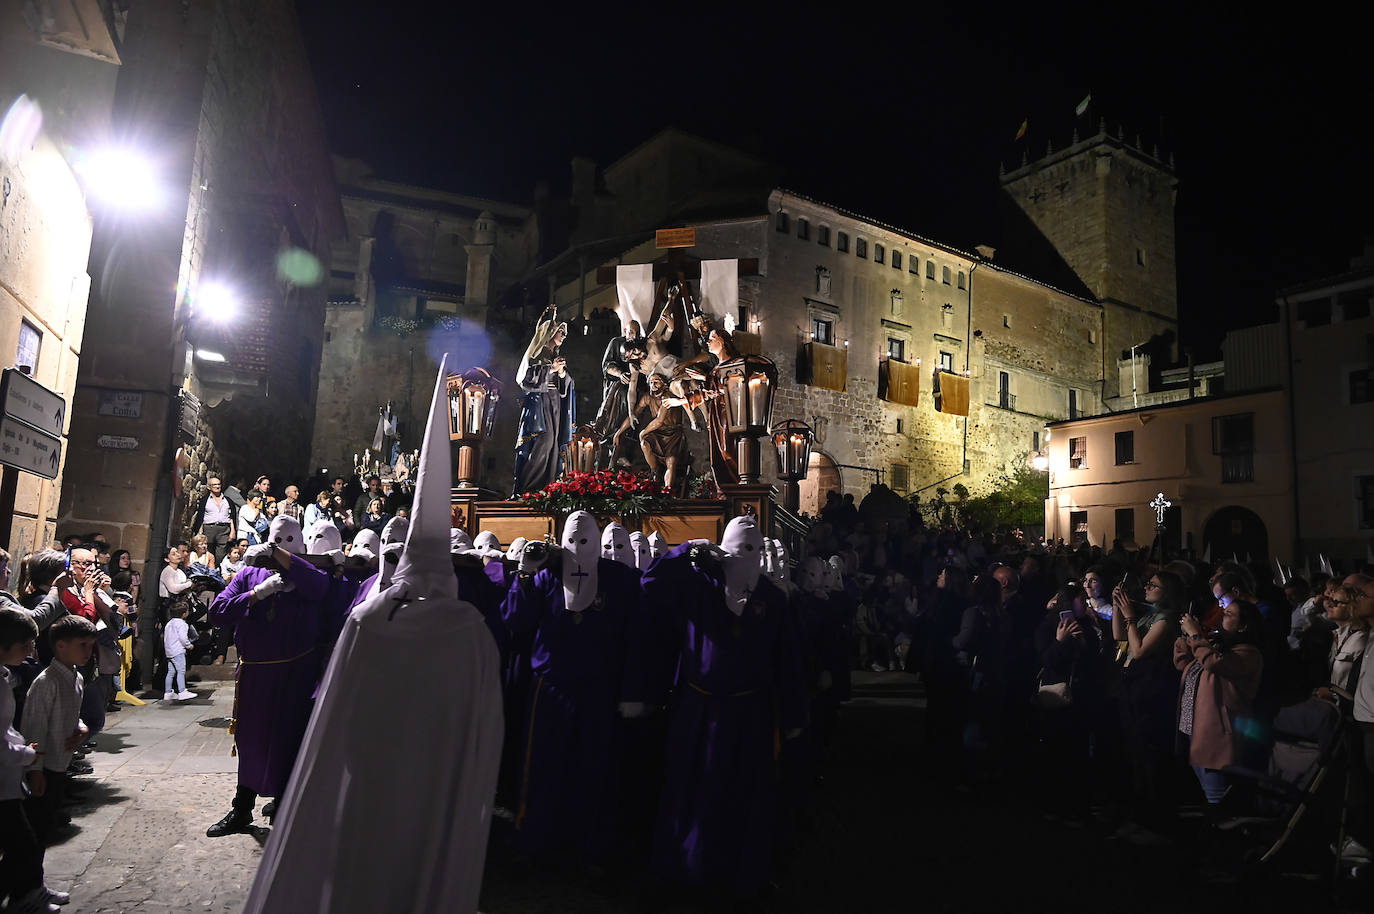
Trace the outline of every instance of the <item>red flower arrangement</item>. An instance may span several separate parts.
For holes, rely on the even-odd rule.
[[[597,514],[628,516],[659,512],[669,507],[673,500],[670,494],[650,476],[622,470],[607,469],[593,473],[571,473],[551,483],[542,490],[511,497],[513,502],[552,513],[566,514],[576,510],[586,510]]]

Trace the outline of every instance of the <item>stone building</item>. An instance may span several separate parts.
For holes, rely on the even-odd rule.
[[[0,7],[0,119],[5,123],[0,146],[0,353],[7,354],[0,367],[16,366],[72,403],[87,321],[88,264],[94,220],[83,183],[73,169],[72,156],[91,153],[93,141],[107,133],[120,60],[112,30],[94,1],[45,6],[46,18],[18,3]],[[53,542],[60,490],[72,472],[67,455],[75,452],[64,446],[58,478],[49,481],[28,473],[19,473],[10,536],[2,544],[16,557]],[[68,408],[66,429],[74,428]]]
[[[114,132],[156,164],[159,194],[138,218],[99,224],[93,245],[90,315],[73,410],[72,458],[61,501],[59,532],[103,532],[115,546],[157,563],[168,540],[182,535],[207,474],[220,473],[228,484],[271,473],[279,489],[285,478],[307,472],[326,290],[322,265],[343,225],[320,115],[293,5],[283,0],[202,3],[150,0],[130,5],[120,30],[121,71],[114,102]],[[123,450],[102,447],[102,436],[134,442]]]
[[[1116,540],[1148,547],[1155,539],[1157,516],[1149,504],[1161,492],[1167,500],[1161,544],[1171,558],[1185,548],[1194,556],[1267,560],[1272,554],[1292,563],[1295,550],[1292,487],[1293,460],[1287,398],[1283,389],[1271,388],[1173,402],[1052,424],[1049,449],[1050,493],[1046,505],[1046,536],[1072,542],[1087,540],[1099,545]]]
[[[488,324],[488,304],[528,272],[534,260],[538,236],[530,207],[392,182],[373,176],[363,162],[335,159],[336,177],[341,194],[347,232],[332,247],[324,346],[311,456],[312,469],[352,475],[353,455],[372,443],[380,406],[392,402],[403,443],[416,448],[429,406],[427,399],[441,353],[451,352],[450,362],[465,368],[489,362],[497,350],[505,362],[514,343]]]

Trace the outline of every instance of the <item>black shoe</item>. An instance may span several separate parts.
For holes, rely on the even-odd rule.
[[[93,774],[93,767],[88,763],[77,759],[73,759],[68,768],[66,773],[76,776]]]
[[[263,807],[261,811],[263,816],[269,819],[273,819],[277,810],[277,799],[271,799]]]
[[[237,833],[245,833],[250,831],[253,818],[251,812],[247,812],[237,809],[232,809],[227,815],[205,831],[208,838],[215,838]]]

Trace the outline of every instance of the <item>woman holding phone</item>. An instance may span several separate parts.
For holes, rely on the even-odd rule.
[[[1125,581],[1113,590],[1113,638],[1126,642],[1125,664],[1122,668],[1118,698],[1124,744],[1130,767],[1132,819],[1118,831],[1118,837],[1143,845],[1157,845],[1168,841],[1162,833],[1171,827],[1173,821],[1169,772],[1174,762],[1175,718],[1180,675],[1172,662],[1171,647],[1179,635],[1177,619],[1187,607],[1186,588],[1179,575],[1160,570],[1148,577],[1141,599],[1129,591]]]

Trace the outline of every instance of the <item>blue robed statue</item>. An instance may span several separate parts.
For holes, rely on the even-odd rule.
[[[523,392],[515,459],[513,494],[520,495],[542,489],[562,474],[565,449],[570,444],[575,421],[575,396],[573,380],[567,370],[566,360],[558,353],[567,333],[567,325],[557,321],[555,306],[550,305],[537,323],[534,335],[518,369],[517,381]]]

